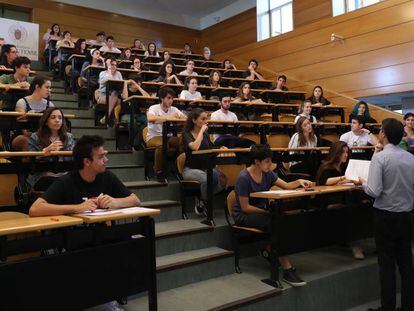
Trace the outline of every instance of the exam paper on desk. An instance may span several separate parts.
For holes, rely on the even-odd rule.
[[[88,211],[80,213],[78,214],[80,215],[95,216],[99,216],[115,214],[120,214],[118,213],[127,214],[131,214],[139,212],[143,212],[152,210],[152,209],[141,207],[132,207],[128,208],[125,208],[113,210],[107,209],[97,209],[94,211]]]

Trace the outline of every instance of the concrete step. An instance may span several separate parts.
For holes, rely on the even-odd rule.
[[[109,165],[138,165],[142,166],[144,164],[142,151],[109,151],[108,155],[109,161]]]
[[[63,80],[59,81],[52,81],[52,89],[57,87],[62,88],[64,88],[65,85]]]
[[[99,127],[92,126],[92,127],[83,126],[81,127],[73,126],[71,132],[74,136],[75,138],[79,138],[84,135],[99,135],[105,138],[114,138],[115,136],[115,129],[113,128]]]
[[[161,291],[189,284],[234,273],[234,265],[233,252],[217,247],[210,247],[201,249],[157,257],[157,281],[158,291]]]
[[[141,206],[145,207],[150,208],[160,209],[161,210],[160,214],[154,217],[155,221],[158,223],[174,221],[181,218],[182,217],[181,208],[180,202],[171,200],[158,200],[154,201],[146,201],[142,202]]]
[[[144,180],[144,169],[142,166],[136,165],[109,165],[108,168],[109,169],[123,182],[134,181]]]
[[[141,201],[165,200],[169,200],[180,201],[180,186],[178,181],[171,181],[167,183],[160,183],[156,181],[137,180],[130,182],[124,182],[125,185],[139,197]]]
[[[69,94],[55,93],[53,91],[50,97],[51,101],[55,103],[56,102],[75,102],[78,103],[77,94]]]
[[[59,100],[52,100],[53,104],[58,107],[61,108],[78,108],[79,105],[77,101]],[[65,95],[63,94],[54,94],[57,95]]]
[[[86,108],[82,108],[72,107],[74,108],[68,107],[58,107],[61,108],[64,113],[67,114],[73,114],[78,117],[93,117],[94,115],[94,111],[91,109]]]
[[[94,117],[79,117],[78,115],[75,119],[71,119],[71,122],[72,126],[76,127],[80,127],[84,126],[89,127],[93,127],[95,126],[95,122]]]

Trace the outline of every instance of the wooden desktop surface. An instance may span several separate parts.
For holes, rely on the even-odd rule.
[[[96,223],[110,221],[115,220],[135,218],[143,217],[148,216],[154,216],[160,214],[160,210],[158,209],[154,209],[142,208],[143,210],[126,213],[119,212],[119,213],[105,215],[97,216],[92,216],[80,214],[74,214],[70,216],[81,219],[84,223],[92,224],[90,223]],[[125,209],[120,209],[123,210],[127,210],[130,208],[123,208]]]

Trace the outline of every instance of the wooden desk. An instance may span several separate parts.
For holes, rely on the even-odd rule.
[[[252,193],[250,197],[269,199],[275,201],[269,207],[271,222],[270,232],[272,249],[269,255],[270,269],[270,277],[261,281],[277,288],[282,287],[279,278],[279,270],[278,257],[315,249],[354,241],[365,238],[372,237],[373,226],[372,215],[372,204],[362,204],[359,198],[359,186],[339,186],[318,186],[312,187],[313,191],[307,191],[299,190],[292,193],[283,194],[265,193]],[[343,193],[345,205],[341,208],[330,209],[328,196]],[[289,213],[289,209],[285,203],[290,201],[292,207],[292,199],[298,199],[295,203],[295,209],[293,213]]]
[[[295,91],[291,91],[269,90],[262,90],[252,89],[252,92],[258,94],[263,101],[277,103],[288,103],[291,99],[304,100],[305,98],[306,92]]]
[[[55,309],[58,304],[60,310],[79,310],[88,308],[142,292],[148,291],[149,310],[157,310],[157,296],[155,250],[155,236],[154,221],[150,216],[158,214],[158,210],[148,211],[134,214],[138,221],[122,224],[112,221],[111,226],[107,226],[102,220],[90,222],[79,217],[63,216],[28,218],[0,221],[0,259],[5,260],[8,256],[49,249],[56,249],[55,254],[29,258],[21,261],[0,264],[0,277],[3,281],[0,286],[3,298],[0,302],[0,310]],[[39,231],[43,234],[13,239],[7,239],[9,234]],[[67,299],[69,293],[73,291],[74,283],[77,289],[76,299]],[[49,293],[46,300],[44,295],[45,292]],[[79,226],[85,222],[87,226]],[[65,252],[59,251],[65,248]]]

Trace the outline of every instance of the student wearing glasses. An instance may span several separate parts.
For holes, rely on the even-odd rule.
[[[6,44],[2,46],[2,50],[0,62],[0,69],[3,68],[13,68],[13,63],[15,59],[19,56],[18,53],[16,46],[11,44]]]

